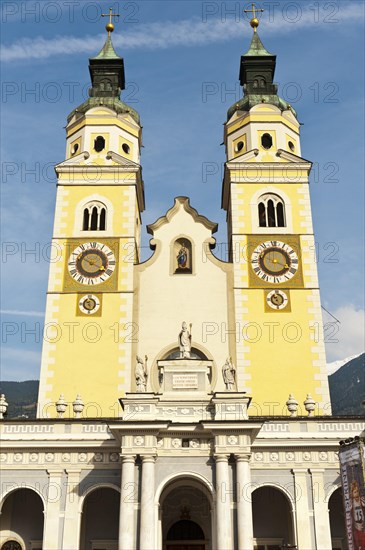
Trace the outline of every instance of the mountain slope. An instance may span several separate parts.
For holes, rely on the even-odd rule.
[[[365,398],[365,352],[363,354],[351,360],[329,377],[329,382],[332,407],[332,413],[335,415],[364,415],[365,413],[362,402]]]
[[[30,418],[35,418],[36,414],[39,382],[38,380],[33,380],[29,381],[19,382],[8,381],[0,382],[0,393],[4,394],[9,405],[7,413],[7,418],[12,418],[22,416]]]

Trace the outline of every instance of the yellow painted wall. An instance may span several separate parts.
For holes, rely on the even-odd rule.
[[[240,339],[246,348],[245,361],[250,362],[243,368],[250,377],[248,384],[249,393],[254,397],[250,411],[250,415],[287,414],[285,403],[291,392],[301,405],[303,414],[307,414],[302,406],[308,392],[317,400],[321,400],[321,381],[316,379],[321,374],[320,369],[314,362],[319,360],[318,352],[314,351],[318,337],[318,319],[310,310],[313,306],[312,301],[307,300],[312,298],[312,292],[308,290],[290,290],[291,312],[265,312],[265,294],[263,289],[243,289],[239,292],[246,297],[245,304],[248,310],[247,314],[237,318],[239,329]]]
[[[40,389],[41,415],[56,416],[55,403],[62,393],[70,404],[79,392],[85,403],[85,416],[117,416],[122,411],[116,399],[130,389],[131,371],[131,352],[135,336],[132,314],[133,272],[135,257],[136,216],[139,217],[134,186],[103,185],[99,186],[59,186],[58,192],[54,234],[64,236],[53,240],[54,249],[57,253],[56,261],[51,263],[46,316],[47,331],[44,340]],[[91,241],[96,241],[107,244],[114,251],[117,261],[116,270],[107,282],[91,286],[78,284],[69,276],[67,264],[70,252],[80,244]],[[81,231],[83,210],[79,205],[95,199],[112,206],[107,213],[112,219],[107,231]],[[78,315],[78,303],[81,294],[102,293],[102,305],[97,317]],[[72,416],[72,405],[67,412]]]
[[[125,391],[125,385],[130,379],[130,342],[135,336],[130,314],[130,296],[119,293],[103,294],[102,313],[99,317],[75,315],[79,295],[73,294],[60,294],[56,300],[58,310],[56,320],[46,324],[45,339],[54,347],[50,354],[52,361],[48,368],[48,372],[42,382],[50,388],[45,394],[45,402],[54,403],[44,407],[44,411],[51,416],[56,416],[55,404],[61,393],[70,404],[68,414],[73,415],[71,403],[79,393],[85,403],[84,416],[118,416],[121,410],[117,400]]]

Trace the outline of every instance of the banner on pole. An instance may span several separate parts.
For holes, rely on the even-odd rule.
[[[339,455],[344,508],[346,530],[348,546],[348,550],[365,550],[365,451],[364,444],[360,441],[353,441],[355,442],[340,447]]]

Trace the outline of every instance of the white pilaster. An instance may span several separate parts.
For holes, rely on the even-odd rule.
[[[47,501],[44,519],[43,548],[50,550],[59,550],[60,507],[62,494],[62,480],[63,470],[59,469],[60,470],[48,470],[47,472],[49,476],[48,484]]]
[[[251,484],[250,457],[249,453],[242,455],[236,455],[237,496],[237,528],[238,550],[252,550],[253,546],[253,529],[252,508],[252,504],[250,488]]]
[[[231,499],[232,491],[229,476],[228,459],[228,455],[215,455],[216,469],[216,530],[217,535],[216,539],[217,543],[217,549],[222,550],[233,550],[232,533],[231,504]]]
[[[154,501],[155,479],[155,457],[151,455],[142,456],[142,476],[141,499],[141,511],[140,534],[140,550],[155,550],[155,520]]]
[[[134,523],[134,496],[136,492],[136,488],[134,488],[135,456],[131,455],[121,456],[122,464],[122,472],[121,491],[120,510],[119,533],[119,550],[134,550],[135,546]]]
[[[308,549],[313,547],[311,517],[312,514],[309,506],[307,485],[308,473],[307,469],[294,469],[293,471],[295,478],[295,490],[296,512],[296,525],[297,539],[296,543],[299,549]]]
[[[324,487],[324,469],[311,469],[310,471],[312,478],[312,493],[315,523],[315,532],[317,547],[316,545],[317,550],[326,550],[331,547],[332,543],[331,538],[328,504],[325,497],[326,497]]]
[[[67,485],[65,511],[65,519],[63,537],[63,550],[73,550],[79,546],[80,529],[81,515],[79,509],[79,490],[80,474],[81,470],[72,470],[67,472],[68,476]]]

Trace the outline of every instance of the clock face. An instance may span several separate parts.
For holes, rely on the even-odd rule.
[[[257,246],[252,254],[251,259],[252,269],[257,276],[268,283],[278,284],[287,282],[297,273],[299,261],[296,252],[287,244],[283,242],[274,240],[264,242]]]
[[[72,252],[68,261],[68,269],[71,276],[76,282],[85,285],[95,285],[105,282],[114,272],[116,264],[116,260],[113,252],[107,245],[96,242],[88,242],[80,245]]]
[[[86,315],[92,315],[97,312],[100,308],[100,301],[98,297],[93,294],[88,294],[79,299],[79,307],[80,311]]]
[[[288,297],[286,293],[280,290],[273,290],[267,294],[266,299],[268,306],[272,309],[277,310],[281,310],[285,309],[288,303]]]
[[[92,315],[96,313],[100,308],[100,301],[98,297],[94,295],[90,294],[82,297],[79,301],[79,308],[81,312],[87,315]]]

